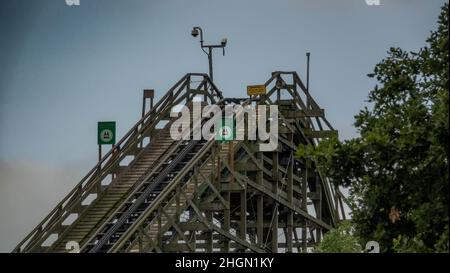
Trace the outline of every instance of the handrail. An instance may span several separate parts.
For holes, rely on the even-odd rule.
[[[136,184],[130,189],[128,195],[127,193],[127,198],[132,195],[139,191],[140,186],[142,186],[142,182],[146,180],[154,174],[156,170],[160,169],[164,164],[162,163],[166,162],[169,157],[183,142],[181,141],[177,141],[168,148],[168,152],[161,156],[158,160],[158,161],[157,165],[153,166],[150,172],[144,174],[143,179],[139,179],[141,180],[141,182]],[[85,240],[84,244],[80,244],[81,253],[83,250],[91,240],[95,237],[99,230],[102,230],[114,216],[121,208],[119,205],[112,213],[111,213],[109,217],[106,218],[100,226],[96,228],[95,232],[92,235],[92,231],[89,235],[90,235],[87,240]]]
[[[90,253],[94,253],[102,248],[110,238],[125,222],[130,215],[135,212],[136,209],[144,203],[148,196],[158,185],[164,181],[169,173],[175,168],[177,164],[179,164],[186,154],[189,153],[192,148],[194,148],[198,141],[193,141],[188,144],[171,162],[168,166],[161,171],[154,180],[152,184],[149,185],[140,196],[136,198],[135,202],[123,212],[114,225],[108,229],[101,239],[96,244],[93,248],[89,250]]]
[[[153,108],[149,111],[120,139],[116,145],[103,156],[100,160],[43,220],[14,248],[13,252],[19,252],[31,250],[37,246],[43,239],[47,238],[65,216],[69,214],[87,194],[91,193],[93,188],[99,184],[106,173],[108,174],[113,166],[120,161],[139,139],[144,137],[151,130],[155,127],[154,121],[155,117],[160,117],[162,112],[166,112],[167,108],[181,97],[182,90],[190,84],[192,76],[198,76],[203,77],[202,85],[204,85],[206,91],[208,83],[210,87],[210,93],[207,93],[211,100],[215,98],[219,99],[216,104],[221,105],[224,101],[222,93],[209,78],[207,74],[201,73],[188,73],[181,78],[175,85],[171,87],[161,99],[157,102]],[[277,71],[272,73],[272,77],[265,83],[266,87],[278,77],[285,74],[289,74],[293,76],[293,84],[298,85],[306,95],[308,100],[313,107],[319,107],[311,96],[296,72],[291,72]],[[295,92],[294,99],[301,100],[297,88],[291,91]],[[323,116],[323,119],[329,128],[333,130],[331,125]],[[251,98],[244,101],[243,104],[251,103]],[[332,207],[334,202],[329,202]],[[199,85],[198,89],[202,86]]]
[[[67,232],[70,232],[71,228],[75,223],[83,217],[85,213],[87,213],[89,209],[87,209],[80,213],[80,214],[78,218],[69,226],[62,232],[60,233],[61,237],[62,238],[59,238],[53,243],[53,247],[56,244],[58,244],[60,240],[61,239],[64,237]],[[97,196],[97,198],[88,206],[95,206],[95,202],[96,202],[102,197]],[[162,132],[163,131],[157,131],[153,137],[158,137]],[[145,148],[151,148],[150,145],[154,145],[154,143],[149,143],[147,147]],[[51,252],[53,250],[50,248],[45,251]],[[116,180],[119,179],[121,174],[118,174],[120,175],[116,177]],[[131,166],[132,163],[131,162],[129,166]],[[112,181],[111,181],[112,183],[114,182]],[[103,192],[102,195],[104,194]]]
[[[162,204],[166,207],[170,205],[175,198],[168,195],[175,189],[173,188],[181,182],[184,188],[188,182],[189,184],[190,178],[183,182],[183,174],[187,172],[194,167],[197,162],[201,159],[201,156],[207,151],[204,151],[194,158],[191,163],[188,163],[181,173],[180,172],[170,185],[164,189],[146,210],[132,226],[128,231],[126,235],[119,239],[110,250],[110,252],[118,251],[123,248],[126,242],[131,239],[131,244],[125,246],[125,250],[130,250],[135,244],[138,239],[137,237],[133,239],[132,235],[137,232],[140,225],[145,222],[148,217]],[[273,73],[272,77],[264,84],[267,86],[280,75],[285,74],[289,74],[293,75],[294,84],[298,84],[304,93],[307,95],[308,99],[312,99],[296,72],[283,72],[279,71]],[[143,232],[146,232],[147,230],[156,219],[155,217],[144,227]],[[296,88],[294,91],[294,99],[301,99]],[[252,99],[242,99],[244,105],[250,102]],[[313,99],[311,102],[313,106],[319,108],[316,102]],[[325,184],[329,185],[329,182],[321,178],[321,179]],[[220,102],[230,101],[230,99],[225,99]],[[169,199],[166,204],[162,202],[167,199]],[[206,164],[209,160],[209,158],[203,162]],[[208,144],[208,150],[211,148]]]
[[[83,193],[89,192],[95,186],[98,181],[93,177],[101,176],[103,170],[111,166],[118,157],[115,157],[116,153],[128,148],[130,144],[129,140],[137,133],[137,135],[142,134],[147,128],[144,127],[148,118],[162,110],[156,111],[165,102],[173,100],[173,91],[185,81],[190,80],[191,76],[202,76],[206,82],[210,83],[211,89],[219,99],[222,99],[222,92],[216,87],[207,74],[201,73],[188,73],[179,80],[173,87],[169,89],[163,97],[156,103],[154,107],[143,116],[119,141],[114,147],[103,156],[100,160],[62,200],[14,249],[13,252],[20,252],[33,246],[33,244],[43,236],[35,238],[40,234],[45,234],[47,231],[47,227],[53,225],[55,221],[64,215],[64,209],[73,206],[75,201],[79,201],[77,197],[83,196]],[[106,165],[102,166],[106,161]]]
[[[44,224],[53,216],[57,213],[60,212],[63,207],[67,206],[70,202],[64,205],[69,199],[79,195],[79,190],[88,187],[90,188],[92,183],[82,186],[90,176],[101,169],[101,165],[110,157],[115,150],[120,150],[120,146],[135,132],[139,125],[143,124],[146,119],[161,105],[161,103],[167,99],[168,95],[173,90],[169,90],[169,91],[153,108],[132,127],[116,145],[116,146],[104,155],[101,159],[81,180],[57,206],[49,213],[47,217],[43,219],[39,225],[17,246],[14,252],[17,252],[18,248],[25,242],[37,231],[42,231]],[[185,75],[175,86],[177,86],[186,79]],[[89,181],[94,181],[93,179]]]
[[[152,203],[132,226],[129,233],[117,242],[116,241],[117,246],[113,246],[110,251],[113,251],[121,248],[125,241],[135,232],[139,225],[143,223],[148,216],[152,213],[174,188],[180,181],[178,181],[182,178],[186,178],[185,174],[193,168],[197,162],[201,160],[204,155],[212,148],[216,140],[212,139],[207,142],[197,153],[198,156],[193,157],[180,172],[171,182],[168,186],[163,189],[162,191],[155,199]],[[202,162],[202,166],[207,164],[210,159],[209,158]],[[183,185],[184,186],[192,178],[188,178]],[[154,221],[152,220],[149,224]]]
[[[82,251],[88,246],[89,242],[93,240],[98,232],[104,228],[112,219],[117,212],[122,208],[119,207],[115,209],[115,210],[100,227],[97,228],[95,233],[91,234],[88,239],[83,246],[82,244],[81,247],[81,251]],[[127,198],[128,198],[138,191],[139,191],[141,185],[143,184],[138,184],[140,185],[135,186]],[[175,146],[170,149],[172,150],[170,153],[166,154],[166,159],[169,155],[169,154],[173,152],[177,147],[181,145],[182,141],[179,141]],[[145,181],[149,179],[153,173],[153,171],[149,173],[148,173],[144,179],[141,181]],[[158,165],[152,170],[156,170],[164,163],[165,159],[161,161],[160,161],[159,165]],[[216,105],[220,105],[222,103],[227,99],[222,99],[217,102],[216,101]],[[193,127],[196,127],[194,126],[188,131],[184,132],[185,134],[189,133],[190,134]],[[201,123],[204,118],[201,118],[203,119],[199,121]]]
[[[149,215],[146,213],[154,204],[158,203],[160,199],[165,197],[166,196],[162,193],[168,191],[165,189],[169,189],[173,187],[171,186],[167,186],[163,191],[152,203],[146,210],[139,218],[142,219],[137,221],[132,225],[131,230],[139,223]],[[211,139],[196,153],[202,156],[203,156],[206,151],[210,148],[215,141],[214,139]],[[191,159],[188,164],[184,167],[182,173],[186,173],[186,168],[191,168],[190,164],[193,164],[198,161],[200,157],[196,157],[192,159]],[[220,101],[216,102],[216,105],[223,106],[222,104],[227,100],[226,98],[222,98]],[[247,104],[250,100],[248,98],[243,104]],[[175,180],[172,180],[170,184],[171,185],[173,185]],[[200,123],[202,122],[204,118],[203,118],[198,122]],[[128,238],[130,236],[128,235],[124,237]],[[102,229],[102,228],[105,224],[100,228],[98,230]],[[120,238],[120,241],[125,239]],[[115,247],[114,246],[110,249],[114,249]],[[190,133],[192,129],[193,127],[192,127],[189,132]],[[93,236],[89,239],[91,240],[94,236]],[[133,233],[133,231],[129,233],[129,234]],[[179,175],[176,176],[179,177]]]

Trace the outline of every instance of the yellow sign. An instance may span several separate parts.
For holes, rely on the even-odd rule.
[[[247,86],[247,93],[249,96],[254,95],[259,95],[266,94],[266,89],[265,85],[250,85],[252,86]]]

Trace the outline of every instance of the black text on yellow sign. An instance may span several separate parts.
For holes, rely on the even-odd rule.
[[[249,85],[251,86],[247,86],[247,94],[250,96],[255,95],[259,95],[266,94],[266,86],[264,85]]]

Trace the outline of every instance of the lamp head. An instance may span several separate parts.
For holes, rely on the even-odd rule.
[[[226,46],[227,42],[227,38],[223,38],[221,41],[221,45],[224,46]]]
[[[193,37],[197,37],[199,34],[199,30],[198,29],[194,27],[191,32],[191,34]]]

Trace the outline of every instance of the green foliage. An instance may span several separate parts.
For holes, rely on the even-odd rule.
[[[319,245],[314,249],[314,252],[321,253],[362,253],[362,248],[358,241],[357,237],[353,236],[354,229],[350,221],[342,221],[337,228],[333,229],[326,233],[323,239]]]
[[[341,142],[336,137],[322,142],[315,148],[308,146],[300,146],[297,152],[297,157],[313,159],[319,168],[337,184],[349,187],[352,212],[352,220],[355,224],[356,234],[364,241],[374,240],[379,242],[381,251],[416,252],[448,252],[449,194],[449,149],[448,145],[449,133],[449,99],[448,6],[447,2],[443,7],[439,19],[437,31],[432,32],[426,46],[418,52],[406,52],[399,48],[391,48],[387,57],[378,64],[370,76],[379,82],[369,94],[370,110],[367,106],[354,119],[361,137]],[[389,214],[392,207],[400,212],[400,220],[393,222],[389,218]]]

